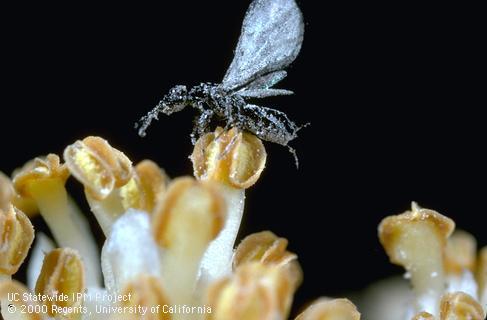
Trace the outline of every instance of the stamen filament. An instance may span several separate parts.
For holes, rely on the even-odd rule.
[[[171,295],[171,302],[177,304],[188,304],[192,303],[200,261],[210,241],[215,238],[222,227],[225,211],[224,201],[215,186],[205,183],[200,183],[191,178],[178,178],[170,186],[164,200],[154,213],[153,218],[153,233],[157,243],[165,249],[162,256],[161,267],[162,277],[166,288]]]
[[[245,198],[245,189],[253,185],[259,178],[265,166],[266,156],[265,148],[260,140],[251,134],[242,132],[236,128],[226,131],[218,127],[215,132],[204,135],[197,142],[191,156],[195,177],[203,181],[213,181],[219,183],[221,193],[224,197],[227,205],[227,219],[224,227],[216,239],[211,242],[202,259],[200,271],[200,281],[204,283],[213,281],[230,273],[234,246],[243,215]]]
[[[38,206],[42,216],[48,225],[57,243],[62,247],[68,247],[78,250],[83,258],[86,270],[86,279],[88,285],[97,285],[101,284],[100,269],[100,264],[98,254],[98,250],[87,226],[82,228],[82,224],[86,224],[85,220],[81,225],[80,220],[84,220],[69,202],[67,193],[63,182],[57,179],[47,179],[37,183],[32,183],[29,189],[30,194],[35,200]],[[74,215],[78,215],[77,219]]]
[[[219,188],[227,206],[227,217],[223,228],[219,235],[211,242],[204,254],[200,264],[202,281],[205,282],[214,280],[231,273],[231,262],[234,251],[234,246],[244,212],[245,200],[245,189],[240,189],[225,185],[220,185]]]

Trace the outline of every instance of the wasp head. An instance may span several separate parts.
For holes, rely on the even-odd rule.
[[[188,91],[185,85],[177,85],[170,89],[169,93],[165,96],[161,102],[162,106],[161,110],[164,114],[169,115],[175,112],[179,112],[187,106],[188,102]]]

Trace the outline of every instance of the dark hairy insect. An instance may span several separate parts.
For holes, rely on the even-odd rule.
[[[253,99],[292,94],[289,90],[270,88],[288,75],[284,70],[298,55],[303,40],[304,28],[302,14],[294,0],[255,0],[251,3],[244,19],[241,34],[235,52],[234,58],[221,83],[202,83],[189,89],[183,85],[174,86],[163,98],[156,107],[140,120],[138,134],[143,137],[147,128],[153,119],[158,119],[159,112],[168,115],[190,106],[198,111],[191,137],[193,145],[197,138],[209,131],[213,119],[225,123],[225,129],[233,127],[251,132],[261,139],[288,147],[298,163],[295,151],[287,144],[297,137],[297,132],[304,126],[299,126],[289,119],[286,114],[277,110],[248,103],[248,99]]]

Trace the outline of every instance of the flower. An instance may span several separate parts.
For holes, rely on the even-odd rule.
[[[170,180],[154,162],[146,159],[134,166],[124,154],[100,137],[88,137],[67,146],[63,153],[64,163],[54,154],[34,159],[15,172],[12,180],[2,175],[1,206],[10,210],[5,219],[10,226],[16,219],[31,228],[31,238],[26,231],[21,235],[4,232],[18,241],[1,242],[13,252],[22,247],[21,255],[15,257],[15,268],[8,271],[13,274],[24,259],[33,240],[33,229],[27,217],[13,206],[22,200],[33,204],[34,210],[40,212],[53,234],[53,240],[39,232],[28,267],[28,286],[5,277],[0,284],[3,305],[8,302],[18,309],[16,313],[10,313],[8,306],[1,309],[5,320],[16,316],[32,319],[83,319],[106,318],[108,313],[111,318],[198,319],[210,319],[213,314],[220,319],[229,318],[226,309],[218,306],[215,299],[216,289],[221,282],[244,278],[265,289],[264,295],[272,298],[272,303],[265,305],[271,315],[287,316],[292,302],[292,296],[301,281],[301,270],[295,256],[285,250],[287,241],[268,232],[249,237],[237,248],[239,259],[233,259],[234,244],[244,209],[245,190],[257,181],[265,165],[265,150],[260,140],[251,135],[235,129],[225,132],[219,127],[216,132],[202,137],[195,147],[192,157],[197,178],[183,177]],[[71,175],[84,186],[86,198],[92,212],[106,236],[100,258],[84,216],[69,195],[65,183]],[[269,251],[269,259],[258,261],[247,255],[253,238],[258,246],[276,243]],[[238,281],[232,284],[237,299],[246,294],[246,287]],[[8,293],[31,297],[31,300],[10,301]],[[167,306],[171,309],[148,314],[147,307]],[[253,297],[249,292],[250,304],[241,308],[242,313],[255,309]],[[6,261],[13,256],[7,252],[2,252],[1,258]],[[29,307],[32,312],[26,314],[18,313],[24,307]],[[63,295],[71,298],[61,301],[55,300]],[[119,307],[127,312],[109,312]],[[251,319],[262,315],[254,314]]]
[[[168,178],[164,171],[150,160],[144,160],[134,166],[125,154],[100,137],[87,137],[68,146],[63,152],[64,164],[56,154],[36,158],[14,173],[13,180],[0,173],[0,287],[1,311],[4,319],[66,319],[263,320],[288,319],[294,294],[304,278],[296,254],[287,250],[288,241],[267,230],[249,235],[235,247],[235,241],[244,210],[245,190],[257,182],[265,166],[266,153],[261,141],[252,135],[234,128],[226,131],[218,127],[215,132],[204,135],[197,142],[191,156],[195,177]],[[392,310],[383,309],[376,319],[436,319],[440,320],[484,319],[487,301],[487,248],[482,249],[477,258],[475,238],[464,231],[456,231],[452,220],[432,210],[423,209],[413,202],[412,210],[399,215],[385,218],[379,226],[379,238],[392,263],[404,266],[413,286],[413,294],[393,284],[399,294],[389,294],[384,301],[390,306],[406,306]],[[296,320],[358,320],[362,316],[351,300],[322,297],[313,302],[297,316]],[[84,215],[69,195],[64,183],[71,175],[84,186],[86,199],[106,238],[100,255]],[[38,231],[27,270],[27,286],[11,278],[25,259],[34,240],[34,229],[24,210],[32,215],[39,211],[51,230],[54,240]]]

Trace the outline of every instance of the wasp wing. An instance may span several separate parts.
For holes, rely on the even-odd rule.
[[[254,0],[250,5],[243,22],[242,29],[233,60],[222,82],[222,86],[228,90],[237,90],[263,76],[264,80],[258,80],[258,85],[268,88],[265,79],[273,84],[282,79],[285,74],[274,72],[284,69],[296,58],[300,50],[304,32],[304,26],[301,12],[294,0]]]
[[[239,95],[245,98],[264,98],[274,96],[285,95],[289,95],[293,94],[293,91],[282,89],[249,89],[251,90],[247,90],[239,91]]]
[[[287,76],[287,72],[282,70],[278,71],[275,71],[259,77],[253,81],[248,84],[237,92],[241,96],[245,98],[263,98],[272,96],[285,95],[290,95],[294,93],[290,90],[280,89],[271,89],[272,86],[277,83],[283,79]]]
[[[260,89],[267,89],[279,82],[287,76],[287,72],[283,70],[278,70],[280,71],[276,71],[260,76],[259,77],[248,84],[243,88],[239,91],[247,90]]]

